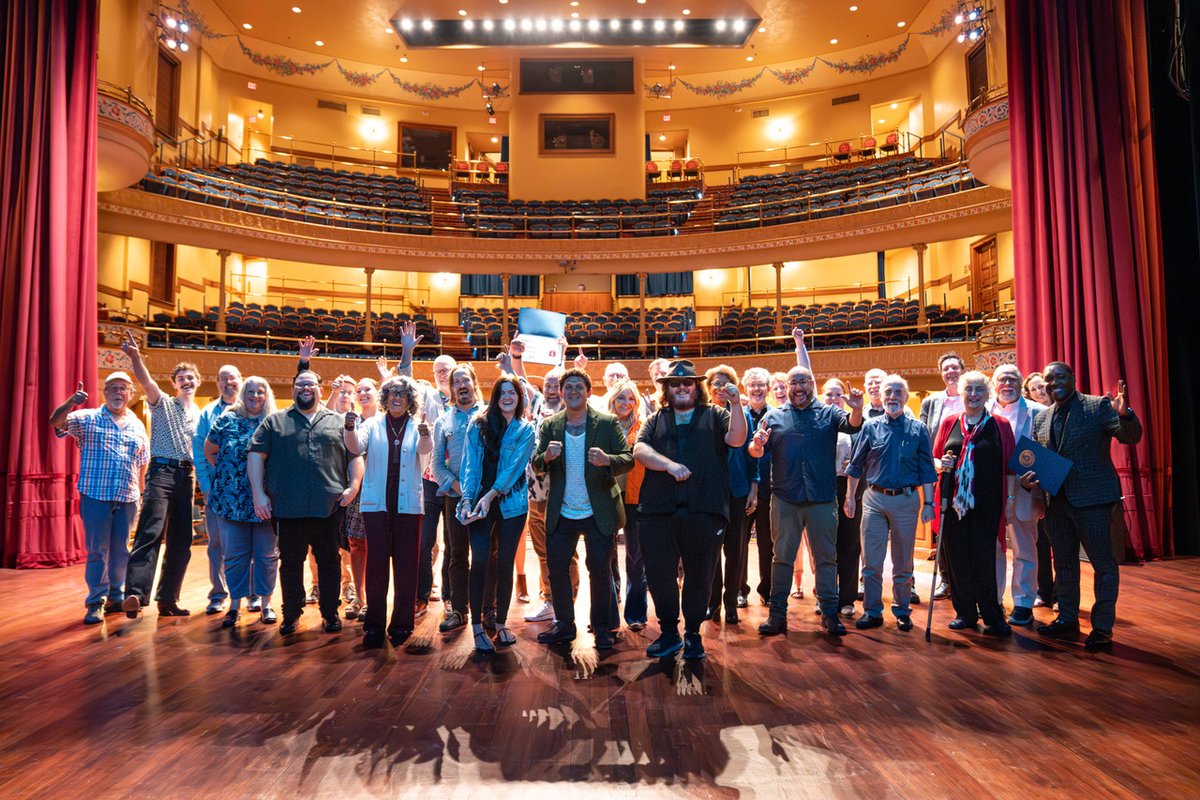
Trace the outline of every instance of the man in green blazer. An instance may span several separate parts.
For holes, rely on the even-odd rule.
[[[610,627],[619,620],[610,619],[612,600],[610,560],[617,530],[624,525],[624,508],[620,489],[613,478],[633,468],[633,457],[626,438],[620,429],[616,417],[590,408],[591,381],[585,370],[570,369],[561,377],[560,384],[565,410],[543,421],[533,463],[535,472],[550,475],[550,490],[546,508],[547,562],[556,620],[552,627],[538,635],[538,641],[546,644],[572,641],[577,636],[569,570],[581,533],[584,538],[591,597],[591,623],[598,649],[609,649],[614,645]]]

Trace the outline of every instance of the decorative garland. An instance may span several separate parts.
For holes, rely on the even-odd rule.
[[[236,37],[243,54],[254,64],[277,74],[289,77],[297,75],[310,75],[326,69],[334,60],[321,63],[304,63],[296,61],[286,56],[265,54],[256,52],[247,47],[240,37]]]
[[[486,91],[491,87],[486,87],[477,79],[472,79],[459,86],[442,86],[431,83],[414,83],[403,79],[399,77],[389,69],[385,70],[391,77],[394,83],[402,90],[427,100],[440,100],[450,97],[456,97],[471,86],[478,85]]]
[[[840,74],[852,73],[868,75],[887,65],[896,62],[906,49],[911,38],[907,36],[896,49],[872,54],[867,54],[851,62],[847,61],[833,61],[822,58],[818,60],[832,68]]]
[[[368,86],[374,83],[376,79],[390,70],[386,68],[375,73],[347,69],[338,59],[333,60],[343,78],[350,84],[360,88]]]
[[[681,78],[675,79],[671,84],[678,83],[696,95],[710,97],[725,98],[750,88],[754,86],[767,70],[764,68],[752,76],[736,81],[719,80],[711,84],[703,85],[692,84]]]
[[[817,57],[813,61],[809,66],[801,68],[785,70],[776,70],[768,67],[768,71],[783,84],[790,86],[800,82],[809,77],[817,65],[819,60]]]

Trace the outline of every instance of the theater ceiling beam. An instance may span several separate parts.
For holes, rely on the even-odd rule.
[[[910,247],[919,242],[933,242],[993,234],[1011,229],[1011,194],[1004,190],[986,187],[872,211],[788,224],[721,232],[609,240],[536,240],[463,238],[447,236],[418,236],[333,227],[248,213],[127,189],[102,194],[99,199],[99,231],[211,249],[225,248],[259,257],[360,268],[365,261],[380,269],[426,272],[557,274],[568,268],[579,274],[618,274],[655,273],[705,268],[744,267],[748,264],[817,259]]]

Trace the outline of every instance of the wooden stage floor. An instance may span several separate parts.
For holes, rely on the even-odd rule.
[[[905,634],[890,626],[833,640],[818,633],[811,599],[793,601],[787,638],[760,639],[753,629],[766,617],[761,605],[745,610],[738,628],[704,624],[708,660],[699,663],[647,660],[642,649],[658,634],[654,624],[598,658],[582,636],[573,649],[547,649],[532,640],[544,624],[513,623],[520,642],[508,652],[489,659],[473,656],[466,631],[434,640],[427,652],[362,651],[356,624],[332,635],[322,633],[313,606],[291,639],[247,616],[232,633],[202,613],[207,583],[205,551],[195,547],[183,603],[201,612],[186,619],[110,617],[102,626],[82,626],[83,567],[0,575],[0,798],[528,797],[849,798],[1192,798],[1200,794],[1200,558],[1123,568],[1116,647],[1112,654],[1086,655],[1080,645],[1050,643],[1025,630],[1001,642],[947,630],[949,604],[937,604],[932,644],[924,642],[925,605],[915,613],[916,629]],[[922,561],[921,594],[928,596],[929,564]],[[521,619],[526,607],[514,604],[510,618]],[[436,626],[437,602],[423,626]]]

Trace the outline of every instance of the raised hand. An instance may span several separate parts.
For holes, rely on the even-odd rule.
[[[792,333],[795,342],[795,346],[797,350],[805,349],[805,337],[806,333],[805,330],[797,326],[793,328]]]
[[[376,363],[377,370],[381,381],[385,380],[395,374],[395,368],[389,368],[386,357],[381,355],[377,358]]]
[[[135,361],[140,359],[141,355],[139,346],[132,333],[128,328],[125,332],[126,338],[121,345],[122,350],[130,359]]]
[[[729,383],[725,386],[723,390],[725,394],[726,400],[732,410],[742,406],[742,399],[736,384]]]
[[[758,428],[755,432],[753,438],[753,442],[761,448],[766,446],[770,437],[770,429],[767,425],[764,418],[760,423]]]
[[[312,335],[308,335],[299,340],[299,350],[298,355],[300,360],[309,361],[319,353],[318,349],[315,345],[315,340]]]
[[[586,366],[589,360],[584,354],[582,347],[580,345],[578,354],[573,361],[573,366],[578,369],[586,369]]]
[[[1112,403],[1112,406],[1119,416],[1123,417],[1129,415],[1129,403],[1126,394],[1126,385],[1124,380],[1118,380],[1117,385],[1117,389],[1115,397],[1106,393]]]
[[[510,341],[509,351],[514,358],[522,358],[525,351],[525,344],[520,338],[515,338]]]
[[[416,335],[416,326],[414,321],[408,320],[401,323],[400,337],[402,349],[410,352],[423,340],[423,336]]]
[[[83,381],[79,381],[75,392],[68,401],[73,405],[78,406],[87,402],[88,398],[88,394],[85,390]]]
[[[499,371],[505,373],[512,373],[512,360],[508,350],[503,349],[496,355],[495,360]]]
[[[848,407],[852,409],[861,409],[864,405],[864,395],[861,389],[852,388],[847,395],[843,396]]]
[[[345,429],[352,430],[355,426],[357,422],[357,417],[354,411],[348,411],[345,415],[344,423]]]

